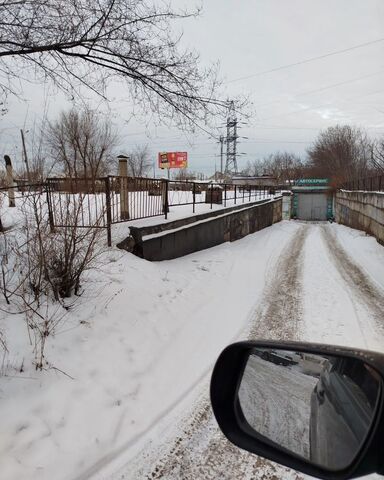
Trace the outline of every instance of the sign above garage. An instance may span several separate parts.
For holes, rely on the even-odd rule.
[[[309,185],[307,186],[318,185],[322,185],[320,186],[328,185],[329,183],[329,179],[325,178],[308,178],[304,179],[299,179],[295,181],[295,185],[300,186]]]

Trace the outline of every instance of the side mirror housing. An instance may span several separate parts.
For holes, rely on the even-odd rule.
[[[318,478],[340,480],[353,478],[371,473],[383,473],[384,417],[383,387],[384,383],[384,354],[332,346],[289,342],[267,341],[248,341],[231,344],[220,355],[214,368],[211,381],[211,402],[215,416],[220,428],[227,438],[238,447],[273,461]]]

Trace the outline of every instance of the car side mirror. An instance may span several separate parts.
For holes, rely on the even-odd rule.
[[[304,473],[324,479],[348,479],[372,473],[384,473],[383,451],[384,437],[383,395],[384,375],[384,354],[332,346],[289,342],[265,341],[248,341],[230,345],[220,355],[214,368],[211,381],[211,401],[214,413],[221,430],[230,441],[241,448]]]

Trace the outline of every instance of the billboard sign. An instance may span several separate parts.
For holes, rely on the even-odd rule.
[[[187,168],[188,164],[187,159],[187,152],[159,152],[158,157],[158,166],[160,169],[181,168]]]

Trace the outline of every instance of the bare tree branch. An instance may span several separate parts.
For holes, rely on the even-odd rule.
[[[169,7],[146,0],[18,0],[0,3],[0,87],[4,90],[15,90],[13,84],[18,81],[19,75],[32,71],[34,80],[39,80],[39,74],[50,78],[63,90],[75,95],[79,82],[105,98],[108,81],[113,78],[125,81],[130,97],[143,112],[154,112],[162,118],[171,119],[184,126],[205,123],[209,116],[225,111],[228,102],[216,98],[218,84],[216,67],[205,69],[199,68],[199,56],[194,52],[181,49],[180,38],[172,32],[174,21],[196,16],[199,12],[174,11]]]
[[[336,125],[335,127],[331,127],[320,133],[312,146],[308,149],[308,153],[312,169],[315,174],[327,177],[333,180],[335,184],[341,184],[345,182],[356,178],[368,176],[372,167],[371,162],[371,141],[364,130],[347,125],[342,126]]]

